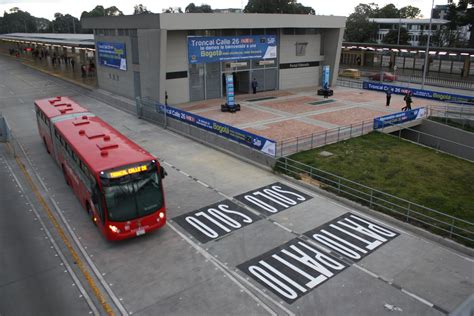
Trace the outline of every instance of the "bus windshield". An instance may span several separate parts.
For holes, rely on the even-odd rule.
[[[105,172],[101,179],[103,189],[108,213],[108,219],[111,221],[123,222],[149,215],[159,210],[163,204],[163,196],[161,186],[161,178],[154,163],[150,162],[139,166],[134,166],[116,171]]]

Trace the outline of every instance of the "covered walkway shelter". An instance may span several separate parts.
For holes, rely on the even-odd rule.
[[[53,74],[57,76],[79,81],[88,85],[96,86],[95,47],[93,34],[42,33],[10,33],[10,34],[0,34],[0,53],[7,54],[15,58],[19,58],[28,65]]]

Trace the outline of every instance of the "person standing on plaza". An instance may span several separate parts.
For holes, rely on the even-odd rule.
[[[257,78],[253,78],[252,82],[251,83],[252,88],[253,92],[253,94],[256,94],[257,89],[258,85],[258,83],[256,79]]]
[[[386,106],[390,106],[391,96],[392,92],[391,94],[391,89],[388,89],[384,92],[386,92]]]

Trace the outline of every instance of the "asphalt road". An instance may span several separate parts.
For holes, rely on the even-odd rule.
[[[0,268],[0,315],[64,315],[70,313],[86,315],[94,310],[89,305],[79,287],[72,276],[67,262],[63,260],[61,251],[51,238],[51,234],[38,215],[38,206],[28,195],[28,187],[21,177],[21,173],[5,144],[0,144]]]
[[[39,251],[41,246],[33,246],[35,241],[50,249],[38,224],[35,228],[5,225],[2,216],[13,216],[6,210],[17,209],[28,218],[18,221],[29,224],[28,207],[19,207],[22,197],[6,198],[2,190],[0,210],[2,233],[0,294],[9,289],[2,274],[7,266],[14,270],[7,275],[37,271],[29,274],[38,279],[38,288],[14,292],[6,298],[0,295],[0,315],[12,315],[11,303],[16,302],[41,313],[33,307],[34,297],[49,290],[55,284],[63,296],[51,296],[49,301],[41,299],[42,306],[55,311],[70,307],[67,314],[78,315],[89,313],[95,307],[103,315],[108,305],[116,314],[167,315],[390,315],[396,313],[411,315],[442,315],[454,310],[474,291],[474,259],[378,220],[293,184],[276,175],[141,120],[90,97],[88,91],[29,69],[0,55],[0,110],[9,121],[16,139],[23,148],[21,159],[35,183],[34,187],[25,185],[26,195],[34,197],[32,188],[36,188],[48,207],[36,202],[38,214],[71,267],[59,280],[53,267],[50,276],[40,269],[28,270],[28,263],[16,264],[4,259],[4,248],[14,256],[28,256],[30,261],[43,262],[38,257],[48,252],[47,261],[52,267],[61,263],[54,255],[54,251]],[[61,172],[46,152],[37,134],[33,100],[57,95],[70,96],[161,159],[169,174],[164,181],[169,222],[162,230],[135,239],[117,243],[106,242],[93,225],[64,181]],[[81,270],[47,215],[46,208],[51,210],[86,269]],[[2,167],[2,189],[21,195],[7,174],[23,174],[17,167]],[[20,236],[25,237],[24,253],[11,248]],[[84,288],[90,300],[80,296],[77,286],[72,286],[72,275],[76,275],[78,285]],[[27,235],[36,241],[27,240]]]

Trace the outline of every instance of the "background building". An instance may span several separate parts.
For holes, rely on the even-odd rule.
[[[378,24],[377,43],[382,43],[385,36],[392,30],[398,30],[399,27],[404,28],[407,30],[409,37],[408,43],[413,46],[417,46],[420,45],[420,36],[431,34],[431,37],[437,31],[439,31],[441,27],[449,22],[448,20],[440,19],[432,19],[432,26],[430,31],[429,27],[430,19],[409,19],[401,18],[403,19],[393,18],[372,18],[368,21]]]
[[[236,93],[250,93],[252,79],[257,78],[259,91],[284,89],[308,86],[319,85],[322,65],[329,65],[331,69],[331,82],[334,83],[337,78],[339,59],[346,17],[304,15],[246,14],[166,14],[87,18],[82,21],[82,27],[94,30],[94,39],[96,46],[96,59],[98,84],[100,88],[128,97],[147,97],[164,102],[167,93],[169,103],[177,103],[223,97],[225,92],[223,80],[226,74],[233,74]]]

